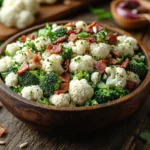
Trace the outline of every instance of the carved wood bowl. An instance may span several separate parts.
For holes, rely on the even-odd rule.
[[[3,104],[8,110],[10,112],[16,117],[23,121],[28,123],[45,131],[67,132],[79,132],[98,131],[100,128],[124,119],[132,114],[139,109],[146,100],[149,94],[150,80],[150,69],[149,69],[148,73],[145,79],[141,85],[134,91],[130,94],[124,97],[114,101],[108,103],[92,106],[85,107],[69,108],[58,108],[54,106],[49,106],[40,104],[26,99],[20,96],[12,91],[5,85],[0,78],[0,99]],[[45,24],[42,24],[23,31],[15,35],[9,39],[1,46],[0,51],[1,55],[5,49],[6,45],[18,39],[21,35],[28,34],[45,26]],[[144,53],[146,57],[148,68],[150,68],[150,59],[150,53],[146,47],[138,39],[138,43]],[[120,34],[131,36],[130,34],[126,32],[116,28],[106,25],[107,28]],[[69,21],[60,21],[58,22],[54,22],[60,24],[64,24]],[[53,22],[49,23],[52,24]]]
[[[112,14],[114,19],[117,23],[117,24],[126,29],[138,29],[146,26],[150,23],[149,22],[146,18],[143,17],[135,19],[131,19],[125,18],[117,14],[116,9],[116,8],[119,3],[125,1],[123,0],[113,0],[111,3],[110,7],[111,9]],[[142,5],[149,9],[150,9],[150,2],[143,0],[139,0]]]

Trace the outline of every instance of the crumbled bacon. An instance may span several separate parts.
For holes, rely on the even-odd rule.
[[[82,38],[85,40],[91,43],[95,43],[96,42],[96,38],[92,37],[88,37],[86,38]]]
[[[33,58],[33,63],[41,65],[40,61],[41,59],[39,55],[40,54],[36,54]]]
[[[114,34],[109,34],[108,37],[108,44],[113,45],[115,45],[117,42],[117,38],[118,34],[116,33],[112,33]]]
[[[71,27],[75,27],[75,22],[70,22],[66,24],[65,23],[64,28]]]
[[[46,50],[47,51],[48,51],[53,54],[58,54],[62,52],[62,45],[58,44],[60,45],[56,45],[48,44]]]
[[[131,92],[132,91],[136,88],[137,85],[136,82],[129,80],[127,80],[126,87],[125,88]]]
[[[116,51],[112,51],[111,54],[114,55],[112,56],[116,58],[120,58],[120,54]]]
[[[114,65],[118,63],[118,61],[116,59],[112,58],[106,58],[106,60],[109,64]]]
[[[22,35],[21,39],[20,37],[21,42],[25,43],[27,38],[26,35]]]
[[[3,128],[0,124],[0,137],[1,137],[7,132],[5,128]]]
[[[70,74],[66,72],[65,72],[60,76],[59,77],[62,81],[66,83],[70,82]]]
[[[106,61],[105,60],[101,60],[95,63],[95,68],[96,68],[98,72],[103,73],[105,72],[106,66],[107,68]]]
[[[20,67],[18,70],[18,72],[17,72],[19,75],[22,74],[28,70],[29,70],[29,67],[27,63],[25,61]]]
[[[88,27],[88,29],[92,29],[93,27],[97,25],[97,21],[96,23],[95,21],[91,23]]]
[[[35,40],[37,37],[37,33],[32,33],[27,36],[32,40]]]
[[[69,70],[70,61],[68,60],[66,60],[63,64],[65,71],[66,72],[70,71]]]
[[[68,39],[68,41],[74,42],[75,41],[79,38],[78,37],[76,34],[71,34]]]
[[[64,42],[67,38],[68,37],[64,36],[59,38],[54,42],[54,44],[58,44]]]
[[[126,58],[124,62],[120,65],[120,67],[125,69],[126,68],[128,67],[129,62],[129,58]]]
[[[65,93],[68,91],[69,87],[69,83],[61,83],[60,88],[60,89],[54,92],[54,94],[58,94]]]

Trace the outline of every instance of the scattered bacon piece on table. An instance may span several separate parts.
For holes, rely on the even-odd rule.
[[[24,73],[25,71],[29,70],[29,67],[27,63],[25,61],[20,67],[18,70],[18,72],[17,72],[19,75]]]
[[[96,68],[98,72],[103,73],[105,72],[106,66],[107,68],[106,61],[105,60],[101,60],[95,63],[95,68]]]
[[[0,137],[4,136],[6,132],[7,132],[5,128],[3,128],[0,124]]]
[[[128,67],[129,62],[129,58],[126,58],[124,62],[120,65],[120,67],[125,69],[126,68]]]

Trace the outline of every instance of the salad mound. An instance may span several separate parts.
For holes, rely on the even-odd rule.
[[[6,49],[0,59],[0,69],[1,77],[7,86],[12,90],[28,100],[31,100],[41,104],[52,105],[59,107],[69,107],[90,106],[109,102],[127,95],[138,87],[144,79],[147,73],[147,67],[145,57],[138,45],[137,40],[132,37],[130,37],[113,32],[96,22],[89,25],[82,21],[75,22],[70,22],[64,25],[59,25],[55,24],[51,25],[48,24],[43,28],[28,35],[24,35],[15,42],[7,45]]]

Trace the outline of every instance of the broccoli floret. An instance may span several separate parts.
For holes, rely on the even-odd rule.
[[[29,71],[25,71],[27,72],[22,73],[24,74],[18,75],[18,80],[21,86],[27,86],[34,85],[38,85],[39,84],[39,80],[37,76],[33,74]]]
[[[79,33],[78,32],[78,37],[81,38],[85,38],[89,37],[89,34],[87,32],[83,31]]]
[[[0,0],[0,7],[2,7],[3,1],[5,0]]]
[[[106,43],[107,39],[106,41],[107,36],[107,32],[106,32],[102,30],[103,31],[96,33],[98,34],[93,35],[96,37],[98,43],[99,42]]]
[[[88,81],[90,81],[91,76],[89,72],[87,71],[79,71],[78,73],[73,76],[73,79],[75,77],[79,80],[83,79],[83,78],[87,80]]]
[[[67,29],[63,28],[60,28],[55,31],[54,32],[54,33],[57,38],[62,37],[66,35]]]
[[[18,86],[13,86],[15,87],[11,87],[11,90],[15,92],[16,93],[21,93],[21,92],[23,88],[24,87]]]
[[[59,89],[60,84],[60,80],[58,74],[54,73],[56,72],[51,72],[47,74],[46,74],[42,80],[40,82],[40,86],[43,91],[44,96],[46,97],[50,97],[54,92],[55,91]]]
[[[70,48],[63,48],[63,50],[61,54],[61,56],[62,56],[64,60],[68,60],[69,59],[70,61],[72,53],[72,49]]]
[[[144,65],[146,64],[142,62],[138,62],[135,60],[131,60],[129,63],[129,70],[139,75],[139,76],[142,80],[146,75],[148,70],[146,65]]]
[[[40,98],[42,99],[37,99],[39,100],[35,101],[41,104],[51,105],[50,104],[50,103],[48,99],[49,98]]]
[[[20,65],[16,63],[9,69],[9,72],[12,72],[17,73],[19,68],[20,68]]]
[[[86,101],[85,106],[90,106],[97,105],[99,103],[94,99],[92,100],[90,100]]]
[[[95,92],[95,99],[96,99],[98,103],[106,103],[106,102],[114,100],[122,97],[130,93],[129,92],[129,91],[125,89],[121,88],[110,89],[106,88],[108,89],[104,88],[106,89],[99,89],[99,90]]]

